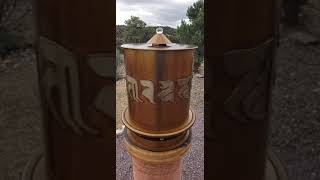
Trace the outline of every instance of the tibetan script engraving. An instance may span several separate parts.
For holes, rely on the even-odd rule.
[[[152,81],[144,80],[139,81],[141,82],[141,85],[145,87],[142,93],[142,95],[148,99],[152,104],[155,104],[154,99],[154,83],[153,85]]]
[[[159,97],[161,101],[166,102],[174,102],[174,82],[172,81],[161,81],[159,82],[161,91],[160,92],[158,95],[158,97]]]
[[[127,87],[128,95],[132,97],[135,101],[139,102],[143,102],[139,97],[138,92],[139,92],[138,88],[138,84],[137,80],[136,80],[130,76],[127,75]]]
[[[189,77],[181,79],[178,80],[178,85],[182,88],[179,91],[179,96],[182,98],[186,98],[186,99],[190,98],[190,91],[192,80],[192,76]]]
[[[141,96],[146,98],[150,103],[155,104],[158,102],[171,103],[175,102],[178,99],[184,100],[186,99],[190,99],[190,95],[192,80],[192,76],[187,76],[189,77],[178,79],[175,83],[175,81],[168,80],[164,81],[159,81],[156,83],[152,82],[154,81],[146,80],[137,80],[132,77],[128,75],[126,76],[127,82],[127,92],[128,96],[132,98],[135,102],[141,103],[144,102],[140,97],[140,89],[138,88],[141,88]],[[157,88],[158,92],[155,92]],[[177,96],[177,98],[174,97]]]

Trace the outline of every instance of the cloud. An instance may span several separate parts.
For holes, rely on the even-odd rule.
[[[130,18],[131,15],[140,17],[144,21],[149,25],[158,25],[175,27],[180,24],[181,19],[187,19],[186,14],[187,8],[193,4],[197,0],[117,0],[117,24],[124,24],[124,21]]]

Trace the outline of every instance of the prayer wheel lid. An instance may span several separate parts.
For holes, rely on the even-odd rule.
[[[156,33],[147,43],[147,44],[151,44],[153,46],[167,46],[168,44],[172,44],[172,43],[163,33],[163,29],[159,27],[159,28],[156,29]]]
[[[127,49],[131,49],[150,50],[181,50],[196,49],[197,47],[197,46],[185,44],[180,44],[172,43],[163,33],[163,29],[160,27],[159,26],[156,30],[156,34],[146,43],[141,43],[125,44],[121,46],[122,48]]]

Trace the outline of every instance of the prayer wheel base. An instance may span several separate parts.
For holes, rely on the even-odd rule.
[[[42,153],[39,153],[34,156],[28,163],[23,173],[22,178],[21,180],[49,180],[46,176],[45,163],[45,159]],[[287,178],[285,170],[279,159],[271,152],[269,153],[268,154],[268,160],[266,166],[266,180],[286,180],[289,178]],[[169,169],[181,169],[182,164],[181,161],[176,161],[175,163],[171,164],[171,168]],[[136,161],[134,157],[133,159],[133,163],[136,164],[135,168],[140,168],[141,164],[141,160]],[[175,171],[177,172],[173,173],[176,177],[180,177],[181,175],[181,171]],[[145,179],[141,176],[142,175],[136,173],[136,175],[141,177],[141,180]]]
[[[169,163],[157,164],[147,162],[136,158],[132,158],[133,170],[133,179],[136,180],[164,180],[162,179],[171,180],[181,180],[182,178],[182,160],[177,160]]]
[[[175,149],[166,151],[158,152],[151,151],[143,149],[133,144],[127,139],[124,140],[124,143],[127,149],[128,153],[132,156],[133,176],[133,180],[160,180],[164,179],[169,180],[182,180],[182,160],[186,153],[187,153],[191,146],[190,142],[190,138],[187,142],[181,146]]]

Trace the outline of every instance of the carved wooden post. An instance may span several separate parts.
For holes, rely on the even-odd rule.
[[[39,81],[41,93],[45,128],[45,140],[46,146],[45,157],[46,163],[42,159],[40,165],[35,162],[30,177],[25,175],[26,180],[43,180],[47,178],[54,180],[104,180],[115,176],[115,169],[110,166],[110,161],[115,163],[115,68],[115,25],[115,1],[110,1],[38,0],[37,5],[38,31],[39,35],[37,56],[38,62]],[[44,173],[37,170],[44,164],[48,165],[48,178],[34,173]]]
[[[275,0],[247,0],[243,1],[231,0],[223,1],[206,1],[207,16],[211,17],[206,23],[206,28],[205,39],[210,43],[206,43],[205,52],[206,57],[205,66],[208,71],[206,71],[205,88],[205,102],[206,106],[205,117],[205,153],[205,173],[205,179],[265,180],[284,179],[285,175],[283,170],[277,159],[271,154],[267,162],[267,141],[269,126],[271,91],[272,84],[274,77],[274,58],[277,39],[277,30],[279,3]]]
[[[172,44],[162,33],[162,29],[159,28],[156,35],[146,44],[129,44],[123,45],[126,65],[128,100],[129,104],[128,109],[124,110],[122,120],[126,127],[126,138],[125,142],[128,152],[133,156],[133,175],[135,180],[160,180],[164,179],[169,180],[176,180],[181,179],[182,169],[182,159],[189,149],[191,136],[190,129],[194,122],[195,118],[193,113],[190,109],[190,96],[193,62],[193,52],[196,47],[192,46]]]

